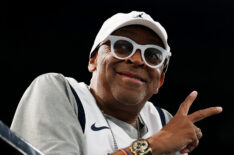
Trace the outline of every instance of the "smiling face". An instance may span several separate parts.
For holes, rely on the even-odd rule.
[[[140,50],[138,48],[135,54],[131,57],[124,60],[119,60],[113,57],[110,47],[110,41],[108,41],[101,45],[96,55],[91,58],[89,64],[89,71],[94,73],[91,82],[91,88],[92,92],[97,100],[98,104],[102,106],[109,106],[113,108],[120,106],[118,105],[137,107],[141,108],[144,104],[153,94],[157,93],[159,89],[163,83],[164,77],[164,73],[162,72],[163,66],[159,68],[153,69],[147,66],[144,62],[141,56]],[[160,38],[151,30],[145,27],[136,25],[132,25],[121,28],[112,33],[112,35],[123,36],[128,38],[134,41],[139,44],[145,45],[146,44],[152,44],[157,45],[163,47],[163,44]]]

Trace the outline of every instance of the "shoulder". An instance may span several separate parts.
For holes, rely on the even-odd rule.
[[[70,84],[66,77],[63,74],[59,73],[44,73],[46,74],[39,75],[39,76],[35,78],[30,87],[33,87],[30,89],[34,89],[44,96],[50,96],[53,100],[64,99],[68,100],[75,108],[76,110],[76,102],[73,94],[71,88]],[[75,80],[76,79],[70,78],[71,79]]]
[[[173,115],[165,109],[161,108],[164,113],[166,122],[167,124],[173,117]]]
[[[57,93],[61,92],[60,93],[65,91],[65,94],[70,88],[70,86],[68,81],[64,75],[59,73],[48,73],[40,75],[34,79],[29,87],[29,89],[33,89],[40,90],[41,93],[51,92],[52,92],[56,91]]]
[[[40,75],[34,79],[33,83],[38,82],[42,83],[55,82],[64,82],[66,81],[65,76],[59,73],[46,73],[41,75]]]
[[[145,108],[146,106],[148,110],[149,109],[152,113],[153,112],[156,110],[160,113],[161,110],[163,117],[165,117],[165,121],[166,125],[173,117],[172,114],[165,109],[160,107],[153,104],[153,103],[149,101],[147,102]]]
[[[32,83],[25,92],[21,99],[14,116],[11,126],[11,130],[18,134],[29,142],[34,146],[46,154],[85,154],[83,149],[85,146],[85,138],[82,131],[80,124],[77,120],[78,112],[76,102],[72,92],[70,86],[66,77],[61,74],[57,73],[46,73],[48,74],[43,74],[34,79]]]
[[[69,83],[65,76],[59,73],[48,73],[40,75],[34,79],[30,85],[26,90],[23,95],[18,106],[19,107],[23,107],[21,106],[28,107],[35,107],[42,106],[46,107],[65,106],[68,108],[72,107],[75,111],[77,114],[77,109],[76,102]]]

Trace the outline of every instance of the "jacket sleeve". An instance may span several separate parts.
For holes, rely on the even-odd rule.
[[[71,91],[70,85],[63,75],[54,73],[50,73],[42,75],[35,79],[32,83],[27,89],[22,97],[17,109],[11,125],[11,130],[34,146],[42,152],[47,155],[73,154],[80,155],[85,155],[85,142],[83,133],[81,127],[77,118],[77,107],[75,99]]]

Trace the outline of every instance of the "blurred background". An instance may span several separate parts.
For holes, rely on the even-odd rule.
[[[203,0],[189,1],[183,0],[179,1],[159,0],[130,1],[124,0],[113,1],[109,0],[95,1],[77,1],[73,0],[69,1],[33,0],[35,1],[0,1],[0,29],[1,91],[0,119],[9,127],[18,103],[25,90],[36,77],[42,74],[50,72],[57,72],[67,76],[73,77],[88,84],[91,76],[87,69],[89,53],[95,37],[103,22],[112,15],[118,12],[129,12],[132,10],[144,11],[149,14],[163,25],[167,31],[172,54],[169,67],[164,84],[159,93],[150,99],[153,103],[166,109],[174,115],[180,104],[191,91],[197,90],[199,94],[197,99],[190,109],[190,114],[194,111],[212,106],[222,106],[224,110],[222,114],[205,119],[195,125],[200,127],[203,133],[203,137],[200,141],[200,145],[190,155],[211,155],[232,154],[232,149],[234,136],[233,101],[233,84],[234,34],[234,2],[226,0]]]

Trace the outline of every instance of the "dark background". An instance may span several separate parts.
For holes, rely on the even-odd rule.
[[[200,145],[190,154],[211,155],[232,154],[233,141],[234,137],[233,102],[233,61],[234,9],[234,2],[225,0],[172,1],[167,0],[135,1],[120,0],[116,1],[56,1],[38,0],[36,1],[2,1],[0,5],[1,25],[0,31],[1,89],[1,99],[0,118],[6,125],[10,126],[15,110],[20,99],[25,90],[30,84],[34,78],[44,73],[53,72],[61,73],[67,76],[75,77],[79,81],[84,81],[88,83],[91,76],[87,69],[89,53],[95,37],[103,22],[112,15],[118,12],[129,12],[133,10],[145,11],[164,26],[168,33],[172,56],[164,84],[159,93],[151,99],[155,104],[160,106],[175,114],[180,104],[192,90],[197,90],[199,94],[198,98],[191,107],[190,112],[205,108],[212,106],[222,106],[224,110],[222,114],[205,119],[197,124],[201,129],[203,133],[203,137],[200,141]]]

